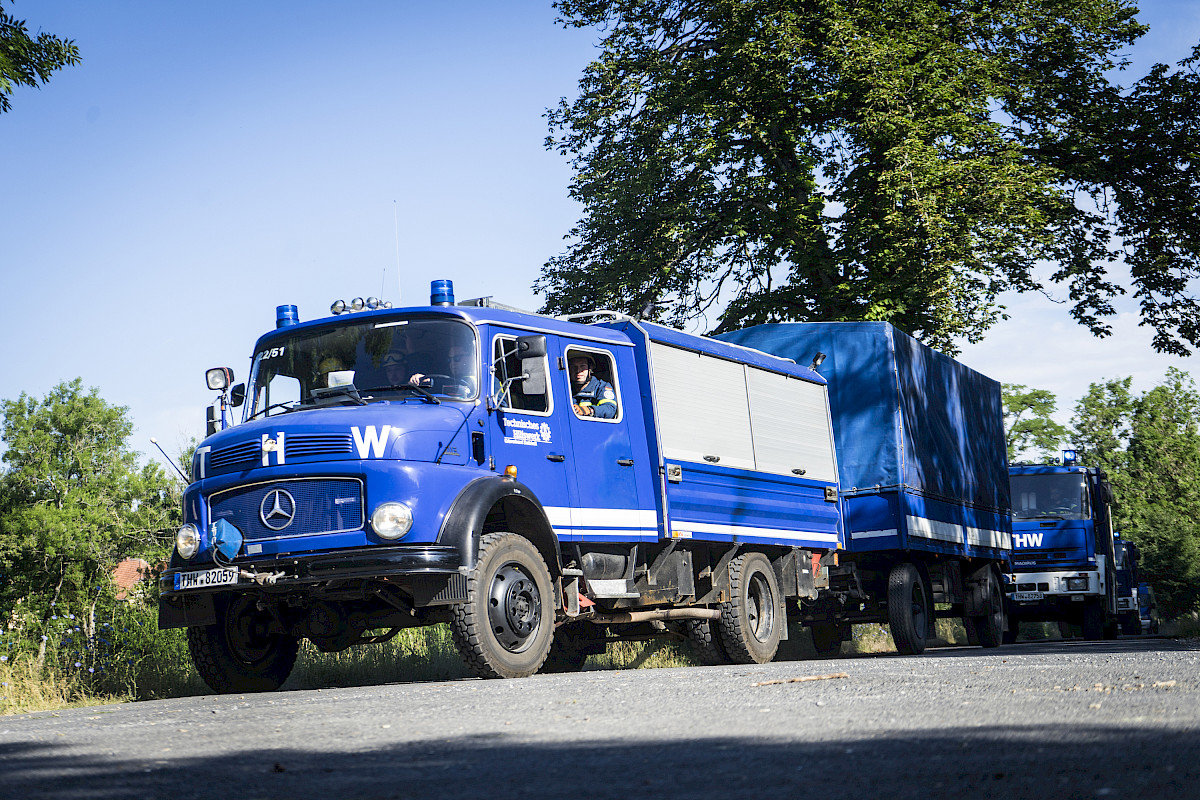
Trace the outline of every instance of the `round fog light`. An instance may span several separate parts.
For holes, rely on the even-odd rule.
[[[177,531],[176,538],[176,549],[179,555],[184,559],[190,559],[194,557],[199,548],[200,540],[199,533],[196,527],[189,523],[184,525]]]
[[[412,526],[413,520],[411,511],[406,505],[396,502],[388,502],[380,505],[376,508],[371,517],[371,524],[376,534],[382,538],[392,540],[397,539],[408,533]]]

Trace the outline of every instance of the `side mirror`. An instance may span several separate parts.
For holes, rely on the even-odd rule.
[[[225,367],[219,367],[206,370],[206,377],[207,385],[209,389],[221,391],[227,389],[232,383],[234,379],[234,375],[232,369]]]
[[[530,335],[517,337],[517,355],[520,360],[545,357],[547,353],[546,344],[546,337],[543,335]]]
[[[232,387],[230,394],[230,405],[233,407],[240,407],[244,402],[246,394],[246,389],[245,384],[240,383]]]
[[[206,437],[214,434],[220,429],[218,420],[216,414],[216,408],[211,405],[207,407],[206,420]]]

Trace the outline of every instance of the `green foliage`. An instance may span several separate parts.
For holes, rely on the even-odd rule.
[[[0,113],[8,111],[11,106],[9,98],[16,85],[36,87],[47,82],[53,72],[65,66],[78,64],[80,60],[78,48],[72,40],[59,38],[46,33],[39,33],[36,39],[29,36],[25,22],[11,17],[3,6],[4,0],[0,0]]]
[[[1114,520],[1117,530],[1140,547],[1142,576],[1154,585],[1165,612],[1173,617],[1200,606],[1200,396],[1191,377],[1171,367],[1161,384],[1137,398],[1130,391],[1130,378],[1092,385],[1077,406],[1071,426],[1082,464],[1104,468],[1115,490]]]
[[[602,55],[584,70],[577,98],[550,110],[547,146],[571,157],[576,172],[570,192],[583,206],[583,219],[570,231],[568,250],[548,261],[534,289],[546,293],[545,311],[559,313],[608,308],[634,313],[655,302],[654,319],[678,326],[720,310],[717,331],[765,322],[795,320],[885,320],[952,355],[959,337],[976,342],[1004,313],[998,293],[1065,288],[1073,317],[1099,335],[1107,335],[1112,297],[1122,291],[1105,273],[1123,241],[1144,318],[1157,329],[1155,347],[1179,353],[1200,341],[1200,309],[1186,301],[1186,280],[1200,265],[1194,160],[1200,85],[1188,62],[1175,72],[1160,66],[1128,92],[1108,80],[1120,52],[1144,33],[1131,0],[1030,0],[983,4],[958,0],[697,0],[558,0],[563,25],[602,29]],[[1055,265],[1046,284],[1034,274],[1037,264]]]
[[[87,637],[96,634],[95,620],[112,612],[113,594],[111,571],[124,557],[137,556],[157,565],[169,556],[171,533],[178,523],[179,493],[160,466],[152,462],[140,467],[127,443],[133,428],[125,408],[107,405],[93,389],[85,394],[79,379],[58,385],[42,400],[22,394],[16,401],[0,401],[4,416],[0,436],[7,448],[3,456],[8,468],[0,478],[0,616],[9,626],[33,634],[65,608],[83,620]]]
[[[1055,396],[1047,390],[1031,389],[1019,384],[1002,384],[1002,398],[1006,431],[1007,456],[1010,463],[1015,463],[1020,455],[1029,451],[1036,451],[1045,463],[1051,462],[1057,455],[1057,451],[1066,435],[1066,428],[1052,419],[1057,403]]]

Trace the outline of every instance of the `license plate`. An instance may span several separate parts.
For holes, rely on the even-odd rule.
[[[236,584],[238,580],[238,570],[231,568],[218,568],[209,570],[181,573],[177,573],[174,577],[174,589],[183,590]]]
[[[1039,591],[1020,591],[1012,593],[1012,600],[1019,602],[1039,601],[1043,599],[1043,592]]]

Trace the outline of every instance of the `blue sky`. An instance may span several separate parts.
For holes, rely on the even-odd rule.
[[[203,408],[212,398],[202,379],[207,366],[229,365],[244,379],[252,343],[273,326],[275,305],[295,303],[303,320],[326,315],[333,300],[380,294],[398,304],[427,303],[430,279],[452,278],[459,298],[487,295],[526,309],[541,305],[529,287],[580,213],[566,195],[571,172],[563,157],[543,149],[545,108],[574,93],[580,71],[595,55],[596,31],[562,29],[549,2],[226,2],[20,0],[5,7],[31,27],[76,40],[84,61],[55,74],[44,88],[16,90],[11,111],[0,116],[0,150],[5,156],[0,204],[0,398],[45,394],[56,383],[79,376],[110,402],[130,407],[136,429],[133,446],[149,456],[153,435],[172,453],[203,431]],[[1157,357],[1131,303],[1123,303],[1113,339],[1095,340],[1048,301],[1029,295],[1010,300],[1012,320],[997,327],[983,344],[965,347],[962,360],[996,379],[1052,389],[1067,411],[1093,381],[1133,374],[1138,388],[1150,388],[1171,364],[1200,375],[1200,360]],[[1155,61],[1178,61],[1200,37],[1200,5],[1191,0],[1145,0],[1142,17],[1153,29],[1132,52],[1136,74]]]

